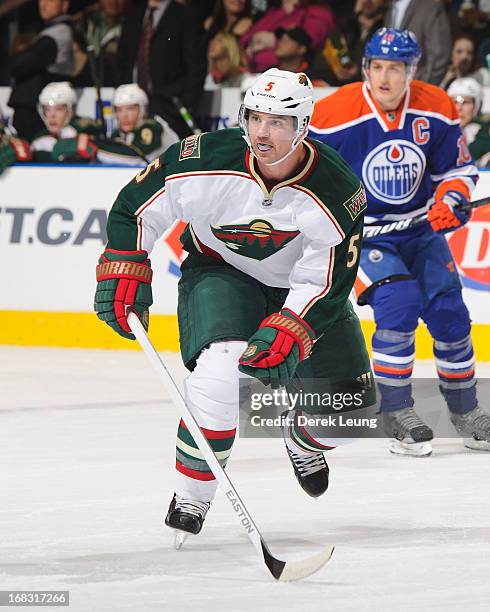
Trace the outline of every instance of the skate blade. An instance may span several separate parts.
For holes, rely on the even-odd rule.
[[[180,550],[183,546],[189,535],[187,532],[182,531],[178,530],[174,530],[175,534],[174,535],[174,546],[175,550]]]
[[[490,452],[490,442],[483,440],[477,440],[473,438],[464,438],[464,446],[472,450],[483,451]]]
[[[432,455],[432,445],[428,442],[413,443],[392,439],[389,444],[389,450],[392,454],[416,457],[424,457]]]

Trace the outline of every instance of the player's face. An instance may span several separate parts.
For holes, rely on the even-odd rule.
[[[140,108],[138,104],[134,104],[130,105],[121,105],[116,107],[116,116],[118,124],[120,130],[124,132],[131,132],[135,130],[137,126],[139,119],[140,112]]]
[[[392,61],[372,59],[367,70],[367,74],[373,97],[380,105],[385,110],[395,110],[398,106],[404,94],[407,82],[407,75],[405,63],[398,61]]]
[[[69,120],[70,111],[67,105],[51,105],[42,107],[48,130],[51,134],[58,134]]]
[[[469,124],[472,120],[474,111],[475,103],[472,97],[464,96],[457,96],[453,98],[456,105],[461,123],[461,126],[464,127]]]
[[[248,121],[248,131],[253,151],[259,162],[262,161],[267,164],[273,163],[279,160],[287,154],[295,137],[294,121],[293,117],[250,111]]]
[[[65,0],[39,0],[38,4],[40,16],[44,21],[48,21],[66,13],[68,6],[68,2]]]

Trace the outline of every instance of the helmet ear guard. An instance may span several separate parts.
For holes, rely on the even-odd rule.
[[[251,109],[258,112],[282,116],[289,116],[293,118],[295,135],[288,153],[280,159],[268,165],[274,165],[289,157],[306,136],[313,109],[313,90],[311,82],[305,74],[286,71],[272,68],[260,75],[250,88],[246,91],[244,99],[239,111],[238,122],[251,153],[254,154],[248,131],[248,122]]]

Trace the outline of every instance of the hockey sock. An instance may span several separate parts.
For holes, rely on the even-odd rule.
[[[238,358],[247,345],[242,341],[215,342],[200,353],[195,369],[184,382],[186,403],[223,467],[225,466],[230,455],[235,436],[238,415],[239,393],[239,385]],[[208,502],[213,499],[217,486],[217,482],[202,454],[183,421],[180,421],[176,444],[176,483],[175,492],[182,497],[193,500]]]
[[[177,471],[189,478],[203,483],[215,480],[214,476],[211,471],[202,454],[183,421],[181,420],[179,425],[176,444],[176,467]],[[217,457],[222,467],[224,468],[230,455],[236,432],[236,428],[229,430],[213,430],[201,428]],[[198,487],[205,491],[207,487]],[[193,499],[192,494],[189,498]]]
[[[449,410],[454,413],[463,414],[472,410],[477,406],[476,387],[476,380],[474,379],[475,361],[471,336],[469,335],[461,340],[453,342],[434,341],[434,353],[437,370],[440,382],[440,389],[447,403]]]
[[[294,423],[285,428],[284,437],[286,444],[290,450],[299,455],[310,455],[315,452],[321,452],[334,449],[337,444],[331,439],[325,439],[325,428],[320,429],[307,425],[300,424],[299,416],[311,416],[300,410],[292,410],[287,415],[290,420]]]
[[[380,412],[388,412],[413,407],[414,403],[412,396],[412,390],[410,382],[415,357],[414,332],[402,332],[390,330],[381,330],[377,329],[372,339],[373,365],[374,374],[378,379],[378,388],[381,396],[380,407]]]

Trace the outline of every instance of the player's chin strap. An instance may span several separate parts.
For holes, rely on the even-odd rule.
[[[274,166],[284,161],[295,151],[299,144],[303,141],[306,136],[307,128],[305,128],[302,133],[296,136],[292,142],[291,147],[288,153],[287,153],[282,157],[278,160],[268,163],[261,160],[261,164],[268,166]],[[251,146],[250,144],[250,150],[253,155],[255,155]]]

